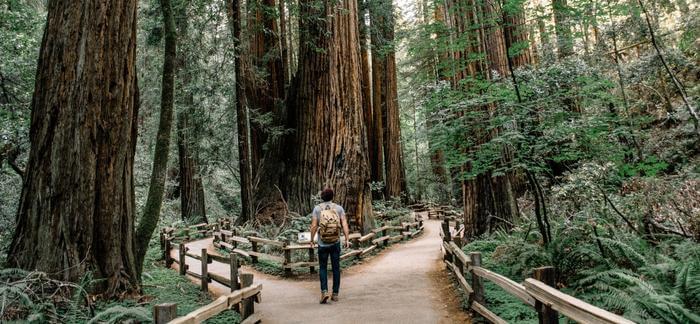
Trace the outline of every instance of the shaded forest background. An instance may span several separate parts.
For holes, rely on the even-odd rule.
[[[450,204],[464,215],[466,249],[486,251],[486,265],[517,280],[538,265],[555,265],[560,288],[637,321],[700,322],[700,177],[698,106],[700,102],[700,3],[686,0],[440,0],[274,1],[142,0],[137,4],[135,69],[139,102],[133,171],[135,238],[147,243],[157,226],[191,224],[232,216],[245,225],[277,236],[305,230],[306,217],[322,186],[333,185],[352,216],[352,226],[366,230],[374,225],[373,209],[383,211],[416,201]],[[17,224],[20,198],[30,156],[30,121],[37,66],[48,7],[43,0],[2,0],[0,10],[0,262],[6,263]],[[527,310],[491,289],[492,299],[504,301],[494,310],[510,321],[533,320]],[[136,252],[139,270],[149,247],[145,243]]]

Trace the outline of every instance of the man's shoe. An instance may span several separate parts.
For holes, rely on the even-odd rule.
[[[337,302],[339,299],[338,294],[333,294],[331,298],[332,301]]]
[[[328,293],[324,292],[321,293],[320,304],[326,304],[330,296]]]

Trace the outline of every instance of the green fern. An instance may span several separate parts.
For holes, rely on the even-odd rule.
[[[151,320],[150,314],[147,309],[140,307],[126,307],[119,305],[115,305],[97,314],[92,319],[88,320],[88,324],[105,323],[109,324],[114,323],[119,323],[129,319],[146,322]]]

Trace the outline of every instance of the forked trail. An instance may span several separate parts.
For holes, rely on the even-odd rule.
[[[469,322],[469,318],[460,308],[460,302],[444,270],[444,264],[441,260],[439,229],[440,221],[424,221],[425,229],[422,235],[411,241],[393,246],[363,264],[344,270],[341,279],[340,301],[323,305],[318,304],[319,293],[319,284],[316,276],[307,276],[302,279],[285,279],[263,274],[244,266],[241,271],[254,273],[255,283],[263,283],[262,302],[256,305],[256,312],[262,315],[263,323],[455,323]],[[195,253],[205,247],[214,252],[210,239],[189,243],[190,250]],[[209,266],[209,271],[226,276],[229,272],[229,266],[215,262]],[[228,293],[228,287],[213,283],[208,286],[214,295]],[[195,273],[200,268],[199,261],[188,258],[187,263]],[[173,257],[177,257],[177,250],[173,250]],[[333,276],[329,268],[329,277]]]

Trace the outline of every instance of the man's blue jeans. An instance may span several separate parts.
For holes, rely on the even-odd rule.
[[[340,250],[341,252],[340,242],[339,242],[330,246],[318,246],[319,268],[319,275],[322,293],[328,292],[327,263],[330,255],[333,274],[333,294],[338,294],[340,285]]]

